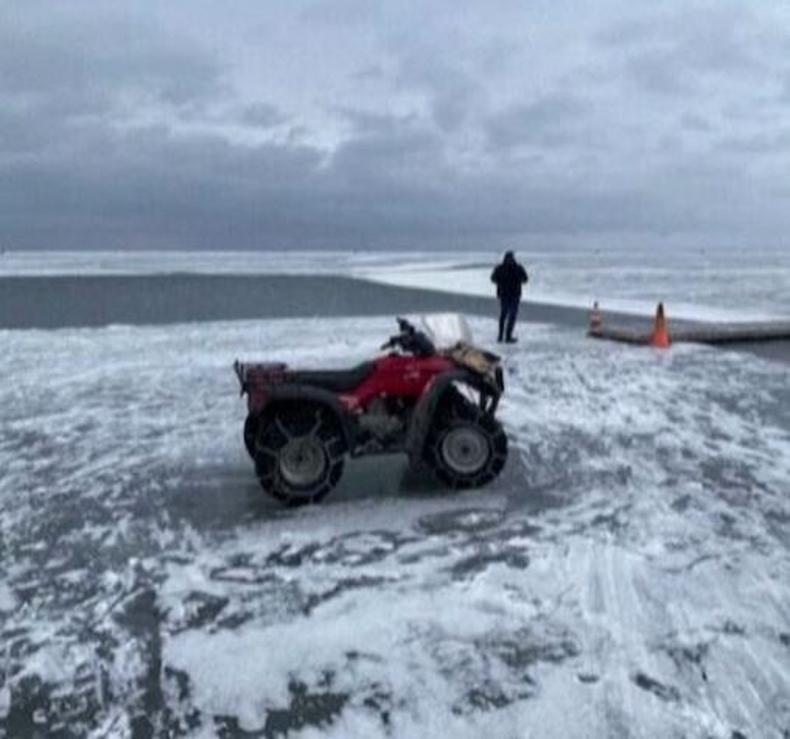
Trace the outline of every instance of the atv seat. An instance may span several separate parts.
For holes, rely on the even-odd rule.
[[[290,374],[289,381],[300,384],[311,385],[333,392],[344,392],[352,390],[365,380],[373,371],[375,367],[375,362],[365,362],[352,368],[343,370],[315,371],[298,371]]]

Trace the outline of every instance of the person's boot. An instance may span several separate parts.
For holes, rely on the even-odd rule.
[[[518,340],[517,337],[515,337],[511,335],[506,338],[506,342],[509,343],[517,343]]]

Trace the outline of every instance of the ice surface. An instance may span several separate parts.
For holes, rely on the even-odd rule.
[[[4,583],[0,582],[0,612],[13,610],[16,604],[16,602],[12,590]]]
[[[559,262],[554,258],[532,258],[527,254],[523,257],[532,277],[524,295],[528,310],[528,301],[588,308],[597,300],[603,310],[638,315],[653,315],[657,302],[663,301],[672,317],[705,321],[733,322],[787,319],[790,315],[790,257],[778,255],[776,266],[740,267],[728,263],[727,255],[715,266],[671,262],[661,268],[629,263],[630,255],[625,256],[619,266],[597,266],[589,255],[577,254],[577,264]],[[357,276],[391,285],[491,297],[493,293],[490,277],[492,264],[460,263],[453,265],[424,263],[414,259],[408,267],[375,266],[356,270]],[[448,268],[452,270],[452,279],[448,279]]]
[[[342,485],[323,505],[299,511],[283,510],[260,494],[240,439],[244,410],[230,366],[233,359],[278,359],[297,366],[345,366],[366,358],[393,329],[389,318],[221,323],[145,328],[0,332],[0,550],[0,597],[14,608],[0,612],[0,719],[9,736],[37,710],[40,732],[132,736],[152,727],[156,736],[231,736],[243,730],[278,736],[625,737],[783,737],[790,725],[790,370],[747,355],[686,346],[664,353],[587,341],[572,331],[546,326],[521,326],[519,345],[505,348],[506,390],[501,410],[511,441],[511,458],[501,478],[488,489],[458,494],[434,489],[404,472],[400,461],[369,460],[349,465]],[[471,323],[479,344],[495,334],[493,321]]]
[[[630,249],[612,248],[578,251],[561,250],[525,251],[518,254],[531,273],[526,300],[589,308],[598,299],[603,310],[652,315],[657,301],[664,301],[671,317],[720,321],[741,321],[790,318],[790,251],[779,247],[756,250],[682,248],[670,246],[655,251],[637,247]],[[216,252],[7,252],[0,256],[0,276],[78,274],[155,274],[179,272],[218,274],[243,274],[266,273],[348,275],[403,286],[487,296],[494,295],[489,272],[502,255],[487,249],[476,252],[442,253],[402,252]]]

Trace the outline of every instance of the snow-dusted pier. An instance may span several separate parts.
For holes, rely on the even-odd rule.
[[[781,322],[697,324],[685,322],[681,323],[679,328],[673,328],[670,323],[669,335],[673,343],[687,342],[712,345],[782,341],[790,341],[790,321]],[[640,328],[603,325],[589,332],[590,337],[632,344],[643,345],[650,343],[651,331]]]

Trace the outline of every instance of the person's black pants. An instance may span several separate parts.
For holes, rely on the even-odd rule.
[[[514,326],[517,318],[519,307],[520,298],[516,297],[504,297],[500,299],[500,311],[498,340],[501,341],[505,338],[510,339],[512,338]]]

